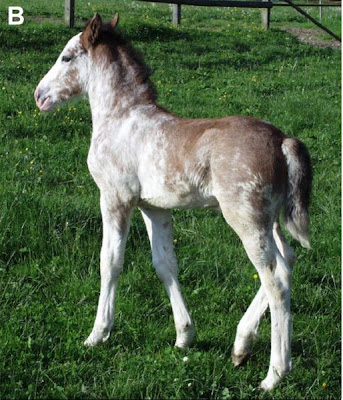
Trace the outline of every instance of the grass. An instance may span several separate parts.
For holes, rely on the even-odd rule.
[[[118,292],[115,328],[108,343],[89,350],[81,345],[93,326],[99,289],[98,261],[102,235],[98,191],[85,166],[92,126],[87,102],[72,103],[50,115],[42,115],[36,110],[32,95],[36,85],[55,60],[64,44],[82,25],[70,31],[57,22],[63,14],[63,3],[36,0],[24,5],[26,24],[16,27],[0,23],[0,182],[0,288],[0,397],[5,399],[26,398],[104,398],[323,399],[340,398],[340,142],[340,52],[301,44],[286,32],[278,30],[276,23],[268,33],[259,28],[259,12],[252,10],[223,10],[185,7],[183,25],[176,30],[170,26],[169,7],[130,1],[116,1],[115,8],[122,13],[121,28],[144,53],[158,90],[160,103],[182,116],[201,117],[218,117],[231,114],[253,115],[272,122],[290,135],[303,139],[311,152],[315,176],[311,212],[312,251],[306,251],[291,241],[297,253],[292,292],[292,309],[294,322],[293,349],[294,370],[272,394],[258,392],[256,388],[267,372],[270,348],[270,318],[264,317],[253,356],[244,368],[237,370],[231,366],[230,354],[237,323],[259,287],[259,283],[238,239],[217,213],[210,211],[175,211],[173,215],[181,285],[197,328],[196,342],[188,352],[181,352],[172,347],[175,335],[169,302],[151,266],[149,245],[140,215],[134,215]],[[113,14],[112,5],[106,1],[77,1],[78,18],[88,18],[96,9],[107,18]],[[280,24],[291,24],[289,10],[276,9]],[[36,15],[54,17],[52,21],[38,21]],[[6,8],[1,8],[0,21],[6,21]]]

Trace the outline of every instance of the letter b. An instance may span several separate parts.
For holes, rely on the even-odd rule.
[[[23,13],[23,8],[21,7],[9,7],[8,10],[8,21],[9,25],[19,25],[23,24],[24,20]]]

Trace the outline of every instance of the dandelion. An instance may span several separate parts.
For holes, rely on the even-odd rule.
[[[17,113],[18,115],[22,115],[22,111],[18,111]]]
[[[325,381],[322,385],[322,387],[324,390],[327,386],[327,384]]]
[[[256,279],[254,280],[258,279],[258,274],[255,273],[253,276],[253,279]]]
[[[173,242],[175,244],[177,244],[178,240],[176,239],[174,239]]]

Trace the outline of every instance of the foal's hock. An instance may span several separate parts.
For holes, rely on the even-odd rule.
[[[296,139],[286,138],[281,131],[269,123],[253,118],[234,116],[218,119],[192,119],[180,118],[156,104],[156,92],[150,80],[150,73],[142,58],[117,31],[118,15],[105,25],[97,13],[83,31],[69,41],[54,65],[37,86],[34,98],[41,111],[51,111],[59,104],[75,96],[87,93],[91,107],[93,131],[88,158],[89,169],[101,192],[100,201],[103,223],[103,242],[100,255],[101,287],[98,308],[94,326],[85,344],[91,346],[108,340],[114,319],[114,303],[118,277],[123,265],[123,256],[133,207],[139,207],[145,222],[151,244],[153,263],[170,299],[176,327],[176,346],[183,348],[190,345],[194,336],[194,326],[181,292],[177,274],[177,263],[173,247],[171,214],[169,210],[173,208],[217,208],[240,238],[252,263],[260,276],[261,286],[255,298],[239,323],[232,353],[233,365],[241,365],[249,355],[252,341],[257,335],[260,320],[269,305],[271,316],[271,354],[269,370],[261,385],[264,390],[271,390],[291,369],[291,333],[290,300],[291,270],[295,259],[293,251],[282,235],[279,224],[279,213],[284,210],[285,224],[291,235],[305,247],[310,248],[308,230],[309,222],[308,211],[312,178],[310,158],[305,145]]]

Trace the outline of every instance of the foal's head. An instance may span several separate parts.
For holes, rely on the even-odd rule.
[[[73,97],[86,93],[88,89],[90,66],[90,56],[93,48],[97,46],[105,36],[113,34],[119,19],[118,13],[108,24],[103,24],[100,16],[97,13],[89,22],[83,32],[78,34],[71,38],[57,59],[55,64],[48,72],[40,82],[36,89],[34,94],[37,105],[41,111],[53,111],[57,105],[64,102]]]

